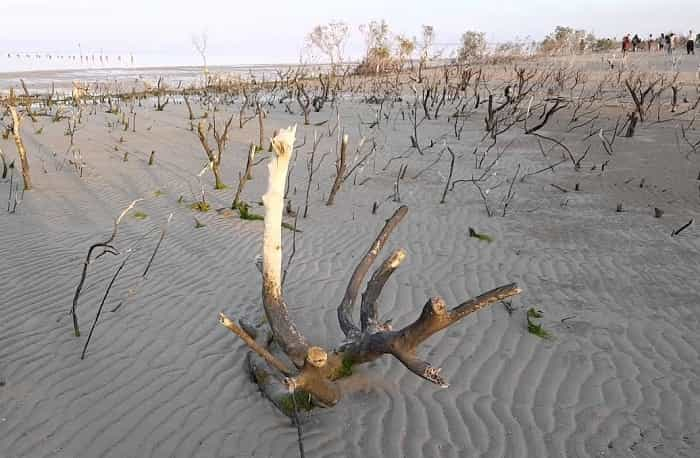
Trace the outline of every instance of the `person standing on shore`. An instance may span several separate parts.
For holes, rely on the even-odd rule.
[[[661,34],[658,41],[658,49],[659,51],[663,51],[664,50],[665,42],[665,37],[664,33],[661,33]]]
[[[672,33],[671,35],[670,33],[665,35],[665,50],[668,55],[672,55]]]

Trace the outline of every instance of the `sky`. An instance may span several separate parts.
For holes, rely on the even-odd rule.
[[[363,41],[357,26],[372,20],[386,19],[393,33],[419,36],[422,24],[434,25],[437,46],[452,50],[464,30],[484,31],[489,42],[501,42],[525,37],[540,40],[559,24],[592,31],[601,36],[621,36],[626,33],[657,34],[671,30],[686,34],[690,29],[700,31],[700,7],[695,0],[674,0],[671,7],[662,6],[663,2],[646,0],[363,0],[334,0],[205,0],[184,2],[177,0],[0,0],[0,72],[22,63],[17,59],[8,58],[7,53],[52,53],[57,54],[100,53],[124,56],[134,54],[136,64],[198,65],[201,61],[190,41],[193,33],[207,32],[209,64],[297,63],[305,43],[305,36],[315,25],[336,21],[348,22],[352,33],[347,52],[348,56],[359,56]]]

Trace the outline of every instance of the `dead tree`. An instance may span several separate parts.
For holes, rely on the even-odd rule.
[[[539,123],[532,127],[528,128],[527,123],[527,119],[529,118],[531,110],[532,99],[531,99],[524,122],[524,133],[527,135],[533,135],[539,139],[543,139],[554,143],[562,148],[568,155],[573,165],[576,166],[576,161],[570,149],[561,141],[551,137],[538,133],[550,120],[553,115],[566,107],[566,103],[560,104],[560,99],[556,99],[555,103],[551,107],[547,108],[546,103],[543,107],[543,112],[542,119]]]
[[[190,121],[194,120],[194,115],[192,110],[191,105],[187,96],[185,92],[183,92],[183,98],[188,111],[188,118]]]
[[[645,120],[646,114],[656,98],[664,91],[664,77],[659,77],[651,81],[644,81],[641,76],[635,79],[628,78],[624,83],[632,99],[635,106],[635,110],[638,114],[639,120],[642,124]],[[675,86],[675,77],[671,84]],[[657,90],[657,86],[661,87]]]
[[[455,160],[455,155],[452,149],[447,145],[446,148],[450,154],[451,159],[450,162],[450,167],[448,176],[442,195],[440,202],[442,204],[446,203],[446,197],[451,180],[452,179]]]
[[[67,151],[70,151],[74,144],[74,139],[76,132],[78,129],[79,120],[82,114],[82,107],[79,106],[77,111],[74,110],[73,114],[67,121],[67,126],[65,131],[65,135],[69,137],[70,142]]]
[[[310,99],[307,93],[303,84],[297,81],[296,84],[297,89],[296,94],[297,100],[299,105],[303,112],[304,116],[304,125],[309,125],[310,101]]]
[[[421,120],[418,120],[418,94],[417,90],[414,86],[410,86],[413,92],[415,97],[413,102],[414,103],[410,105],[409,116],[410,121],[411,119],[413,132],[411,136],[410,134],[411,147],[414,148],[422,155],[425,153],[420,145],[420,142],[418,132],[421,125],[428,118],[424,116]]]
[[[159,77],[157,81],[156,94],[156,111],[163,111],[166,105],[171,101],[169,96],[162,102],[162,98],[165,92],[165,86],[163,82],[163,78]]]
[[[308,214],[309,200],[310,190],[312,183],[314,174],[317,168],[314,168],[314,161],[316,152],[322,137],[318,135],[316,131],[314,131],[314,137],[310,157],[307,163],[308,180],[305,195],[305,203],[303,215],[303,218],[306,218]]]
[[[4,155],[1,148],[0,149],[0,160],[2,164],[2,173],[0,174],[0,178],[4,180],[7,176],[8,170],[8,166]]]
[[[340,347],[332,351],[310,344],[290,315],[281,287],[282,256],[281,233],[284,187],[294,142],[295,128],[282,129],[272,141],[274,154],[268,165],[269,175],[267,193],[262,197],[265,208],[262,266],[262,297],[263,307],[274,343],[285,355],[276,355],[264,329],[242,324],[238,325],[221,312],[219,322],[240,337],[253,352],[249,354],[248,363],[252,376],[263,392],[284,412],[291,414],[290,400],[295,403],[299,393],[318,406],[333,406],[340,400],[341,393],[335,381],[348,374],[352,366],[373,361],[384,355],[392,355],[417,375],[441,387],[448,387],[447,381],[440,374],[440,370],[416,355],[419,345],[434,334],[489,305],[520,293],[520,289],[514,283],[499,287],[450,309],[440,297],[429,298],[417,320],[398,330],[393,330],[390,324],[379,320],[378,300],[382,290],[391,275],[406,257],[405,250],[397,249],[374,271],[362,296],[359,323],[353,318],[353,309],[363,280],[393,231],[408,212],[408,207],[401,206],[387,222],[354,271],[337,311],[340,327],[347,339]]]
[[[256,99],[256,109],[258,118],[259,136],[259,149],[263,151],[264,147],[263,144],[265,139],[264,128],[264,112],[259,102]]]
[[[76,337],[80,337],[80,330],[78,322],[77,309],[78,301],[86,279],[88,267],[93,260],[92,254],[94,250],[99,248],[103,251],[94,258],[97,259],[105,254],[117,255],[120,253],[113,244],[116,237],[119,224],[124,217],[141,199],[138,199],[131,202],[131,204],[122,211],[119,216],[115,219],[111,236],[103,242],[99,242],[92,245],[88,250],[86,258],[84,262],[80,280],[74,293],[71,311],[74,329],[74,333]]]
[[[328,197],[326,204],[328,206],[332,206],[334,202],[335,196],[339,190],[344,180],[347,166],[346,158],[347,154],[347,149],[349,137],[346,133],[345,135],[343,135],[340,147],[339,156],[336,162],[336,176]]]
[[[20,127],[21,118],[18,113],[14,105],[10,104],[8,108],[13,121],[12,132],[14,140],[18,153],[22,170],[22,174],[24,186],[24,190],[32,190],[32,185],[30,173],[30,169],[27,154],[21,134]]]
[[[257,149],[255,145],[251,143],[249,151],[247,158],[245,170],[243,174],[239,173],[239,182],[235,196],[231,206],[232,209],[237,209],[240,203],[240,196],[246,184],[252,177],[252,172],[253,162],[255,155]]]
[[[678,103],[678,90],[679,88],[675,81],[674,82],[671,86],[672,95],[671,106],[671,113],[675,113]]]
[[[228,139],[228,131],[233,119],[233,115],[225,122],[225,126],[223,132],[219,132],[217,125],[216,116],[214,111],[213,121],[208,124],[213,130],[214,137],[217,147],[216,155],[213,149],[209,144],[207,137],[207,123],[202,119],[198,124],[198,136],[206,155],[211,165],[212,171],[215,178],[215,189],[225,189],[226,186],[221,179],[220,164],[223,152],[225,150]]]
[[[635,111],[628,114],[627,129],[625,133],[625,137],[629,138],[633,137],[636,129],[637,124],[640,119],[638,116],[638,111]]]
[[[251,120],[255,117],[255,113],[249,116],[245,116],[245,111],[248,106],[253,106],[253,102],[251,102],[246,87],[245,83],[241,85],[241,90],[243,99],[241,105],[239,112],[239,126],[241,129]],[[257,99],[258,95],[255,91],[253,95],[254,103],[258,104]]]

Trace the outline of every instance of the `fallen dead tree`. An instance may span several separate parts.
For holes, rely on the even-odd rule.
[[[350,374],[353,366],[373,361],[384,355],[392,355],[418,376],[442,387],[448,387],[447,381],[440,374],[440,370],[416,355],[420,344],[434,334],[489,305],[520,293],[520,289],[514,284],[504,285],[449,309],[441,297],[430,297],[416,321],[401,329],[393,330],[389,322],[380,322],[377,301],[386,282],[406,257],[406,252],[399,248],[389,255],[373,273],[362,296],[359,323],[352,317],[358,293],[369,270],[393,231],[409,211],[402,205],[386,223],[355,269],[337,311],[340,327],[345,335],[344,343],[332,351],[311,344],[302,333],[289,313],[282,291],[281,280],[282,260],[281,229],[285,181],[294,143],[296,127],[280,130],[272,141],[274,154],[268,165],[269,175],[267,193],[262,197],[265,208],[262,266],[262,297],[267,326],[256,327],[242,322],[240,326],[221,312],[219,322],[240,337],[252,351],[248,356],[248,364],[253,378],[267,397],[286,414],[293,415],[299,402],[305,408],[336,405],[342,395],[335,381]]]

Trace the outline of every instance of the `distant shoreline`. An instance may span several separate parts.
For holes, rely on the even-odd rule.
[[[12,87],[19,87],[20,79],[24,79],[28,88],[32,89],[45,88],[53,83],[57,89],[64,89],[71,86],[73,81],[101,81],[143,79],[154,80],[161,76],[188,81],[201,76],[203,71],[203,66],[175,66],[161,66],[86,68],[43,70],[35,70],[0,72],[0,91],[7,90]],[[268,73],[281,69],[304,67],[309,68],[323,68],[329,66],[329,63],[300,64],[280,63],[269,63],[265,64],[245,64],[208,66],[209,73],[216,74],[236,73],[243,74],[253,72],[263,77]],[[339,65],[347,66],[357,65],[354,61]]]

